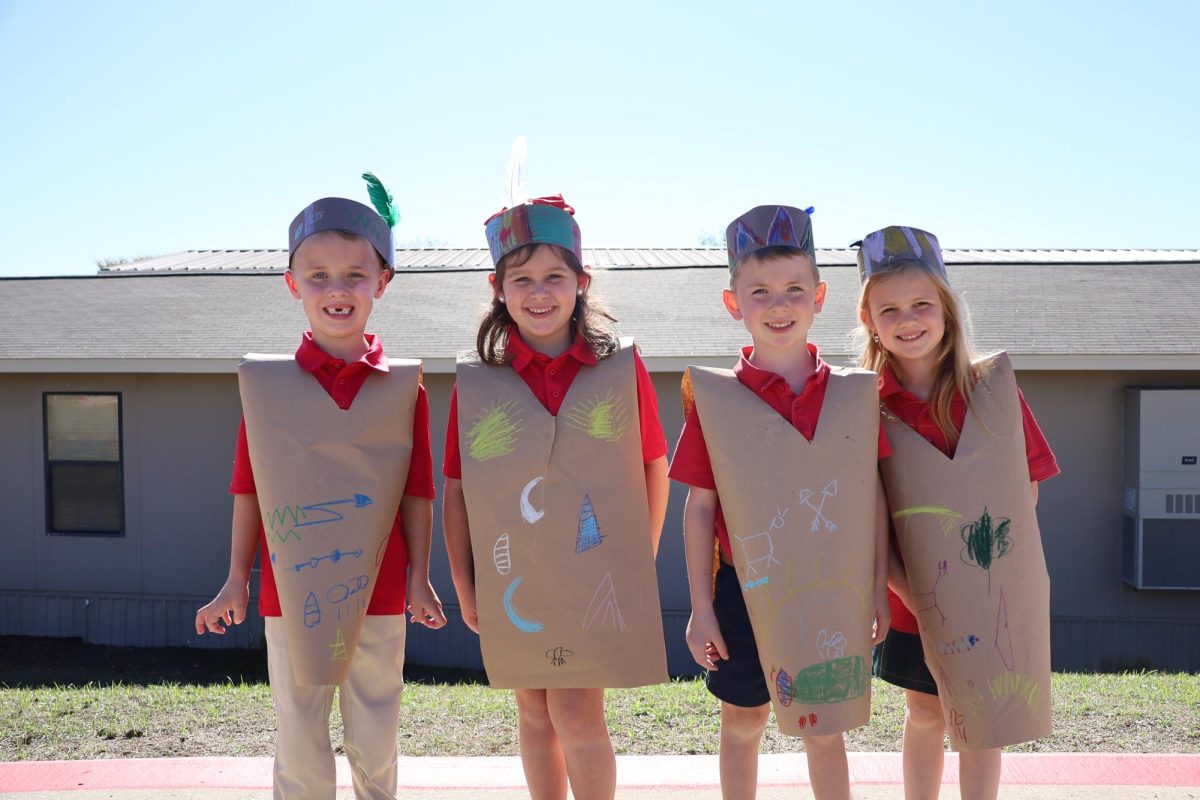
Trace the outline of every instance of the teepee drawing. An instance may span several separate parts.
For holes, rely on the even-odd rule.
[[[610,629],[625,632],[626,625],[618,603],[611,573],[606,572],[591,599],[584,616],[583,627],[585,631],[589,630],[598,623],[601,629]]]
[[[585,495],[581,508],[576,547],[576,552],[581,553],[600,545],[604,537],[601,534],[597,519],[589,496]]]

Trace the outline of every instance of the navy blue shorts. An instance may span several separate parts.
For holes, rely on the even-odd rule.
[[[912,634],[890,629],[884,641],[874,648],[872,671],[874,676],[899,687],[937,696],[938,692],[932,675],[925,664],[920,634]]]
[[[749,616],[735,568],[722,562],[717,573],[713,606],[719,628],[729,654],[729,659],[718,662],[718,669],[707,671],[705,677],[706,686],[712,695],[723,701],[739,707],[757,707],[769,703],[771,699],[763,672]]]

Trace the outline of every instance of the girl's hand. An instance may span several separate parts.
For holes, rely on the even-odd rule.
[[[473,588],[459,587],[458,594],[462,619],[469,629],[479,635],[479,627],[478,616],[475,593]]]
[[[891,614],[886,592],[884,591],[881,598],[878,598],[875,605],[872,638],[872,646],[878,645],[885,639],[891,623]]]
[[[211,602],[198,609],[195,620],[195,631],[202,636],[206,631],[223,635],[228,627],[234,624],[239,624],[244,621],[249,598],[248,583],[229,579]]]
[[[411,622],[421,624],[431,629],[437,629],[445,626],[447,622],[441,602],[431,584],[427,581],[414,581],[409,591],[408,604],[408,610],[411,616]]]
[[[707,670],[718,670],[717,661],[728,659],[728,651],[722,636],[714,613],[709,609],[705,611],[692,611],[686,631],[686,640],[690,653],[697,664]]]

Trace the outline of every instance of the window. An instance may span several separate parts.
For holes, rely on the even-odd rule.
[[[124,510],[121,435],[121,395],[116,393],[43,393],[45,459],[46,511],[47,534],[124,535]]]

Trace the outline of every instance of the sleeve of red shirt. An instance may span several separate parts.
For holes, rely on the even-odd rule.
[[[668,473],[670,479],[699,488],[716,490],[715,478],[697,410],[693,407],[684,423]]]
[[[413,443],[408,474],[403,494],[433,499],[436,495],[433,477],[430,424],[430,413],[427,393],[424,385],[418,385],[418,394],[414,408],[413,425]]]
[[[244,416],[239,425],[232,476],[229,490],[230,494],[256,494],[256,487],[248,451],[248,444]]]
[[[1060,470],[1055,457],[1045,437],[1037,423],[1022,393],[1018,390],[1018,395],[1022,412],[1023,424],[1028,464],[1031,481],[1044,481],[1059,474]]]
[[[461,480],[462,475],[461,460],[459,444],[457,401],[457,384],[453,387],[449,404],[448,417],[444,451],[443,475],[448,478]]]
[[[649,463],[667,454],[667,445],[664,432],[659,417],[656,391],[651,377],[640,357],[635,351],[634,355],[638,406],[643,457],[644,464]]]

